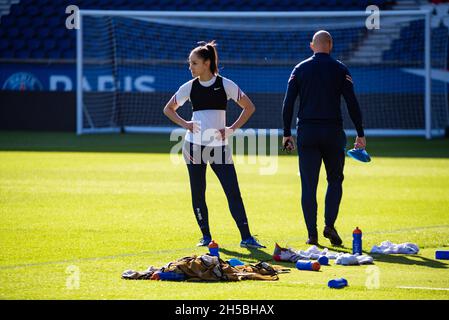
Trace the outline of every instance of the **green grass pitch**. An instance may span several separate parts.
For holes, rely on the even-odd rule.
[[[421,249],[418,255],[375,256],[375,268],[366,266],[323,266],[320,272],[299,271],[290,263],[291,273],[280,275],[279,281],[244,281],[237,283],[203,283],[121,280],[121,274],[125,269],[144,270],[151,265],[159,267],[185,255],[206,253],[206,249],[194,247],[200,236],[191,208],[187,171],[183,165],[173,165],[170,161],[168,136],[148,135],[96,135],[79,137],[68,133],[0,132],[0,216],[1,220],[0,299],[316,299],[449,299],[449,261],[435,259],[435,249],[449,249],[449,140],[439,139],[427,141],[421,138],[368,138],[368,148],[373,160],[368,165],[346,158],[344,193],[337,225],[347,252],[351,249],[352,231],[357,225],[364,231],[364,249],[367,253],[372,246],[386,240],[397,243],[416,242]],[[213,238],[220,244],[222,259],[236,257],[247,263],[271,259],[275,243],[305,250],[306,231],[300,206],[300,182],[297,173],[297,156],[293,154],[278,157],[279,170],[275,175],[259,175],[260,164],[237,164],[236,168],[252,232],[268,247],[264,250],[252,252],[239,247],[239,233],[228,210],[226,199],[217,179],[209,168],[207,196]],[[318,195],[320,236],[323,226],[323,209],[326,180],[322,166]],[[340,291],[327,288],[327,280],[345,276],[350,286]],[[331,250],[335,249],[321,236],[320,243]],[[378,286],[366,286],[376,278]],[[348,148],[353,139],[348,137]]]

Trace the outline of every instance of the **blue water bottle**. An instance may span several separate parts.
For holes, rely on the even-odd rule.
[[[353,232],[353,254],[358,254],[362,255],[362,232],[357,226],[356,228]]]
[[[436,251],[435,256],[436,259],[449,260],[449,251],[445,251],[439,250],[440,251]]]
[[[219,257],[219,247],[217,243],[213,240],[208,245],[210,255],[214,256]]]
[[[317,260],[320,264],[321,265],[327,265],[329,264],[329,260],[328,257],[327,257],[324,255],[320,256],[319,257]]]
[[[310,261],[298,260],[295,265],[297,269],[302,270],[315,271],[319,271],[320,269],[320,265],[319,263],[315,261],[315,262]]]
[[[182,273],[175,272],[171,271],[167,272],[160,272],[159,275],[159,280],[179,281],[181,281],[185,280],[185,275]]]
[[[338,278],[340,279],[333,279],[328,282],[328,284],[329,288],[340,289],[348,285],[348,284],[347,280],[343,278]]]

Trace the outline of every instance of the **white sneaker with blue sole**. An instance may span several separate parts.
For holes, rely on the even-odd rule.
[[[207,245],[213,240],[209,237],[203,237],[203,239],[202,237],[197,245],[197,247],[205,246],[209,246]]]
[[[253,237],[248,237],[250,238],[245,239],[240,242],[240,247],[245,248],[254,248],[256,249],[265,248],[267,247],[261,244]]]

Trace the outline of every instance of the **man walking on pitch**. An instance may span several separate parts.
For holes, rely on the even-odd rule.
[[[350,117],[355,126],[357,134],[354,144],[355,148],[366,148],[366,142],[362,122],[362,117],[359,105],[354,92],[353,81],[348,69],[344,64],[330,56],[333,43],[331,35],[327,31],[321,30],[314,34],[310,47],[315,54],[296,66],[290,76],[282,110],[284,130],[283,144],[289,150],[295,150],[294,140],[290,133],[295,101],[298,95],[300,100],[297,118],[297,142],[302,191],[301,204],[308,232],[307,244],[318,244],[316,191],[318,183],[321,161],[323,161],[326,169],[328,185],[325,200],[325,227],[322,235],[330,240],[333,245],[341,245],[342,241],[334,226],[338,214],[342,193],[343,171],[344,167],[346,140],[340,107],[341,94],[345,99]]]

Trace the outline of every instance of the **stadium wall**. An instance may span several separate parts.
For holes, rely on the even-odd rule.
[[[76,131],[76,84],[74,64],[29,64],[0,64],[0,102],[0,129],[23,130],[49,130]],[[161,116],[147,119],[127,113],[120,115],[121,119],[116,119],[118,123],[126,123],[138,126],[173,126],[171,122],[162,115],[162,108],[181,84],[191,78],[183,65],[175,70],[158,69],[148,73],[134,70],[125,74],[128,81],[120,80],[129,84],[116,91],[111,91],[112,75],[100,73],[88,74],[85,83],[89,88],[85,94],[103,100],[115,94],[119,109],[125,102],[137,97],[141,103],[133,107],[134,115],[144,114],[149,106],[160,109]],[[406,87],[399,85],[404,81],[405,71],[398,69],[389,69],[388,78],[381,78],[382,74],[375,68],[353,67],[353,76],[357,84],[357,93],[365,118],[365,126],[374,127],[381,121],[386,129],[414,129],[407,126],[407,123],[391,117],[385,120],[383,113],[379,113],[377,106],[383,105],[387,110],[396,110],[397,115],[411,113],[422,119],[423,90],[421,77],[416,76],[416,85]],[[282,128],[282,121],[280,111],[286,85],[285,82],[274,83],[261,81],[267,72],[281,74],[280,78],[288,78],[292,66],[276,67],[267,71],[266,68],[254,69],[250,72],[237,72],[230,66],[224,69],[223,75],[245,85],[241,88],[252,99],[259,111],[251,118],[245,127],[258,127],[257,123],[265,123],[266,128]],[[240,109],[230,101],[227,117],[229,122],[238,117]],[[189,103],[178,110],[183,118],[191,118],[191,109]],[[181,75],[176,81],[170,82],[161,81],[166,73],[175,73]],[[415,97],[406,104],[395,104],[403,94]],[[343,107],[343,113],[345,128],[353,128],[347,112]],[[434,83],[434,91],[435,99],[444,92]],[[367,79],[374,81],[377,77],[379,86],[373,87]],[[404,127],[398,128],[396,123],[403,123]]]
[[[25,130],[48,131],[67,131],[74,132],[76,129],[76,96],[75,92],[49,92],[27,91],[0,91],[0,130]]]

